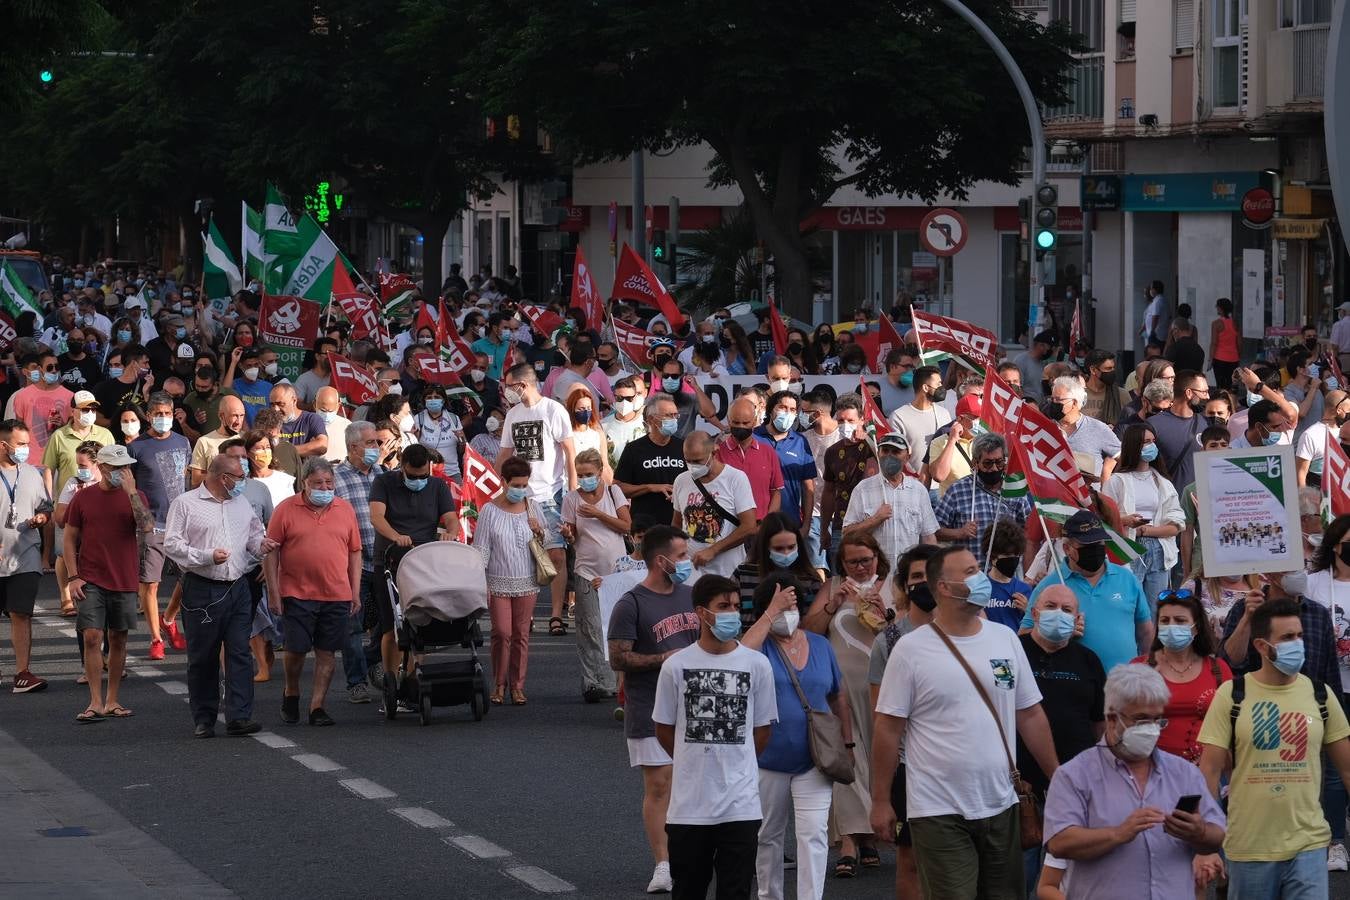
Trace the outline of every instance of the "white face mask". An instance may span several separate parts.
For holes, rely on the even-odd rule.
[[[278,372],[278,365],[275,361],[267,364],[264,368],[265,373],[271,376],[276,376]]]
[[[775,393],[788,390],[791,384],[790,380],[784,379],[776,379],[778,380],[771,381],[769,385],[771,393]]]
[[[1281,588],[1288,594],[1294,597],[1306,595],[1308,588],[1308,575],[1306,571],[1299,570],[1285,573],[1281,577]]]
[[[243,373],[245,378],[250,381],[257,380],[260,370],[257,366],[244,369]]]
[[[688,465],[687,470],[690,476],[696,481],[706,476],[709,471],[709,465]]]
[[[388,384],[387,393],[393,395],[401,395],[403,391],[402,384],[399,382],[392,382]]]
[[[854,423],[848,422],[843,422],[839,426],[843,439],[848,440],[852,439],[858,426]]]
[[[92,426],[96,420],[96,414],[90,410],[85,410],[80,412],[79,417],[80,426],[86,428]]]
[[[123,434],[129,437],[134,437],[140,434],[141,426],[139,421],[131,421],[122,423],[121,428]]]
[[[501,426],[501,420],[495,416],[490,416],[485,423],[485,428],[489,433],[496,432]]]
[[[1121,756],[1126,759],[1137,760],[1143,759],[1153,752],[1161,732],[1161,726],[1157,721],[1130,726],[1124,729],[1118,742],[1116,748]]]
[[[786,610],[773,620],[770,627],[773,634],[784,637],[790,637],[796,630],[799,624],[800,615],[797,610]]]
[[[399,427],[401,432],[405,433],[409,433],[413,431],[415,426],[415,419],[410,415],[406,415],[399,419]]]

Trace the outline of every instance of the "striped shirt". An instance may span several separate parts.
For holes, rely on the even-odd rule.
[[[376,476],[383,471],[378,465],[370,467],[367,473],[363,474],[348,460],[344,459],[334,467],[335,485],[335,494],[349,503],[355,512],[361,541],[363,571],[375,572],[374,559],[375,533],[370,517],[369,506],[370,487]]]
[[[240,496],[222,501],[213,496],[204,484],[194,490],[182,493],[171,502],[166,519],[164,550],[167,556],[186,571],[204,578],[221,581],[232,581],[241,577],[255,566],[264,534],[263,526],[249,501]],[[218,565],[213,562],[213,552],[219,548],[228,550],[230,555],[224,563]]]
[[[980,551],[980,542],[988,526],[997,521],[1010,521],[1020,526],[1025,524],[1031,512],[1029,497],[1003,498],[1000,491],[991,491],[978,482],[976,474],[957,480],[941,498],[934,513],[940,528],[959,529],[972,520],[978,524],[977,538],[954,541],[953,545],[963,545],[978,558],[982,558]]]
[[[491,502],[484,504],[480,512],[474,529],[473,544],[484,558],[489,594],[501,596],[521,596],[536,593],[539,587],[534,578],[535,564],[528,544],[533,536],[529,524],[530,517],[542,524],[543,518],[541,511],[534,501],[529,501],[529,512],[512,513]]]

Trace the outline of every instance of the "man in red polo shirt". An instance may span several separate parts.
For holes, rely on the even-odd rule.
[[[761,521],[768,513],[779,511],[784,483],[781,464],[771,443],[756,438],[753,434],[758,418],[756,404],[748,398],[742,397],[731,404],[728,417],[730,435],[717,445],[716,453],[718,460],[743,472],[748,478],[756,507],[756,518]]]
[[[345,646],[351,617],[360,609],[362,559],[360,534],[355,511],[349,502],[335,496],[335,479],[332,464],[322,457],[307,457],[302,472],[303,491],[277,504],[269,523],[267,535],[277,546],[277,551],[266,557],[263,565],[271,612],[282,617],[285,650],[282,718],[288,725],[299,722],[299,683],[306,656],[312,647],[315,654],[314,682],[308,724],[322,727],[335,724],[322,706],[335,668],[334,653]]]

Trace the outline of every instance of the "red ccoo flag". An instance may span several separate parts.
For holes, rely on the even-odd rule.
[[[1330,512],[1333,517],[1350,513],[1350,462],[1335,433],[1328,429],[1325,436],[1324,465],[1322,480],[1328,500]]]
[[[868,388],[865,379],[860,376],[859,392],[864,402],[864,420],[863,427],[867,429],[874,441],[888,434],[893,430],[889,424],[888,420],[877,405]]]
[[[1081,298],[1075,298],[1075,304],[1070,328],[1069,345],[1070,354],[1075,356],[1083,340],[1083,331],[1081,307]]]
[[[624,354],[636,365],[644,369],[651,368],[650,347],[657,337],[639,328],[631,326],[616,317],[612,322],[616,342]]]
[[[904,346],[904,342],[888,315],[882,315],[879,319],[878,331],[862,336],[855,336],[855,342],[869,351],[868,364],[872,372],[886,375],[885,362],[886,356],[893,350]],[[861,338],[875,338],[872,343]]]
[[[521,304],[519,308],[528,318],[533,329],[543,335],[550,335],[565,324],[564,319],[560,316],[547,308],[538,306]]]
[[[672,329],[677,332],[687,319],[678,309],[675,301],[657,277],[629,245],[624,245],[616,270],[612,296],[642,302],[658,308],[668,321]]]
[[[575,258],[571,292],[571,307],[582,309],[586,317],[587,328],[598,334],[602,331],[604,317],[604,302],[600,295],[591,271],[579,246]]]
[[[787,330],[786,326],[776,307],[776,304],[771,298],[768,303],[771,331],[777,354],[786,356],[788,343]]]
[[[436,329],[438,356],[443,368],[455,374],[459,374],[471,367],[474,359],[474,354],[470,347],[465,343],[458,332],[453,320],[448,314],[443,302],[441,301]]]
[[[502,490],[501,480],[488,461],[471,448],[466,447],[463,460],[462,486],[458,488],[459,512],[462,532],[465,540],[471,540],[480,510]]]
[[[329,357],[334,386],[343,398],[346,405],[357,406],[370,402],[378,395],[378,388],[373,378],[361,367],[357,366],[347,357],[330,351]]]

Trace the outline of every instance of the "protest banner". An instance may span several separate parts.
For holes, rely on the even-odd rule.
[[[1294,448],[1288,444],[1267,447],[1230,449],[1198,452],[1194,455],[1198,508],[1207,512],[1198,519],[1205,578],[1261,573],[1278,573],[1302,569],[1304,564],[1294,463]]]

